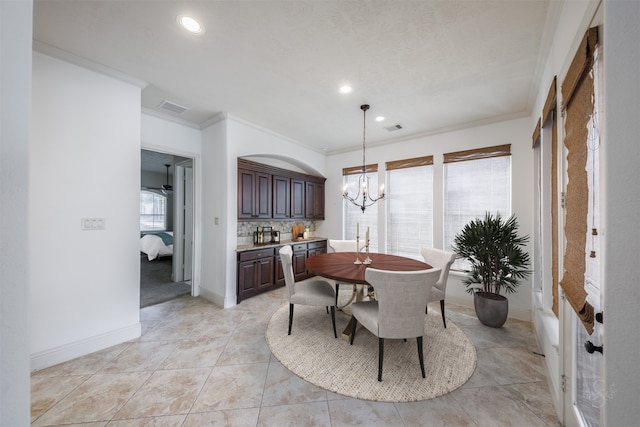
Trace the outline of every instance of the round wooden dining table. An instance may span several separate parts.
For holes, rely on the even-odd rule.
[[[316,255],[305,259],[306,269],[317,275],[343,282],[357,284],[367,284],[365,277],[365,272],[368,267],[372,267],[377,269],[395,271],[415,271],[433,268],[428,264],[417,260],[395,255],[376,253],[370,253],[371,264],[354,264],[357,255],[356,252],[337,252]],[[367,256],[361,252],[358,257],[361,261]]]
[[[320,276],[335,280],[339,283],[353,283],[353,295],[346,305],[350,305],[352,301],[361,301],[364,296],[364,287],[370,288],[365,279],[366,268],[372,267],[378,269],[394,271],[418,271],[432,268],[429,264],[416,260],[400,256],[376,253],[369,253],[371,264],[355,264],[357,252],[335,252],[321,254],[309,257],[305,260],[306,268],[313,273]],[[345,341],[349,341],[355,318],[352,317],[342,333],[341,338]],[[361,261],[365,259],[366,254],[360,253],[357,258]],[[341,310],[346,307],[337,307]],[[370,292],[369,297],[373,297]]]

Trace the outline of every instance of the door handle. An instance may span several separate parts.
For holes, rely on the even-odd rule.
[[[593,354],[594,352],[598,352],[602,354],[603,354],[603,346],[595,346],[591,341],[587,341],[585,344],[585,349],[588,353]]]

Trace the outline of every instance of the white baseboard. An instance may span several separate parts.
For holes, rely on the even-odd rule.
[[[217,306],[226,308],[230,306],[225,305],[225,298],[222,296],[204,287],[200,287],[200,297],[205,299],[211,302]],[[233,295],[234,303],[235,306],[235,295]]]
[[[32,354],[30,359],[31,371],[36,371],[86,355],[133,339],[141,337],[141,325],[139,322],[129,326],[61,346]]]
[[[508,318],[512,318],[525,321],[532,322],[532,317],[531,310],[519,308],[509,307]],[[446,302],[470,308],[474,308],[472,296],[468,297],[461,297],[453,295],[447,295],[445,300]]]

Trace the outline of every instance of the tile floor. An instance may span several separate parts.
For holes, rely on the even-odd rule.
[[[283,293],[281,289],[245,301],[233,308],[223,310],[200,298],[184,297],[141,309],[142,336],[137,340],[122,344],[31,374],[32,426],[199,426],[519,426],[560,426],[553,409],[541,356],[533,353],[538,351],[530,323],[510,319],[502,329],[491,329],[480,324],[471,309],[447,304],[448,317],[463,329],[477,346],[478,361],[475,373],[464,386],[447,395],[425,401],[393,404],[352,399],[323,390],[293,375],[272,356],[264,337],[266,323],[271,313],[282,303]]]

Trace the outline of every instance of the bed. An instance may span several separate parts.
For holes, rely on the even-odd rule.
[[[145,234],[140,238],[140,250],[147,255],[149,261],[153,260],[159,257],[166,256],[172,256],[173,252],[173,232],[167,231],[169,232],[157,232]]]

